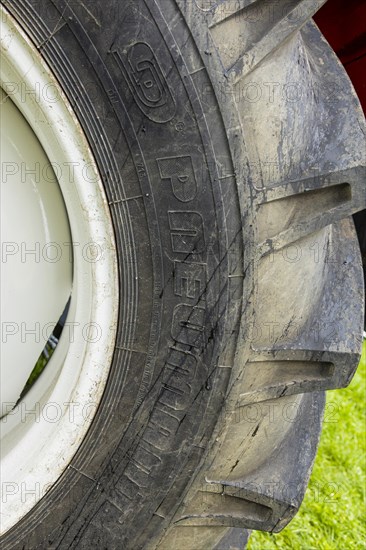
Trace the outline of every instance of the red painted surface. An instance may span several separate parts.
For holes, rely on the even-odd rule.
[[[360,100],[364,110],[366,113],[366,0],[329,0],[318,12],[313,18],[343,64],[352,81]]]

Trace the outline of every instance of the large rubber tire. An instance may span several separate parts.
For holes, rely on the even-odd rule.
[[[225,548],[226,534],[233,528],[279,531],[296,513],[304,494],[318,442],[325,390],[348,385],[357,365],[361,347],[363,287],[360,255],[351,215],[365,206],[363,117],[356,97],[344,70],[310,18],[323,1],[197,0],[116,0],[87,2],[6,0],[4,6],[28,34],[62,86],[84,130],[104,181],[118,245],[121,298],[117,339],[107,387],[90,430],[61,478],[24,519],[2,537],[1,548],[190,549]]]

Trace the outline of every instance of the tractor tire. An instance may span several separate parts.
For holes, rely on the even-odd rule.
[[[223,0],[90,0],[86,3],[67,0],[2,0],[3,13],[21,29],[62,89],[86,136],[105,190],[117,244],[119,279],[119,315],[114,352],[104,392],[89,430],[56,483],[46,489],[30,511],[1,536],[1,549],[118,549],[201,550],[244,547],[248,529],[277,532],[287,525],[299,508],[307,486],[320,435],[326,390],[348,386],[358,364],[362,343],[364,290],[361,257],[352,215],[366,207],[365,178],[365,124],[360,105],[346,73],[311,18],[325,0]]]

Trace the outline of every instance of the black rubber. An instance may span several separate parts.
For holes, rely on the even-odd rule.
[[[248,536],[229,527],[278,530],[290,520],[300,504],[313,461],[320,430],[325,389],[347,384],[356,368],[360,338],[347,336],[359,328],[362,311],[356,307],[335,325],[342,335],[337,349],[322,341],[316,344],[250,346],[245,326],[254,318],[252,303],[263,288],[257,285],[259,259],[300,239],[329,230],[342,259],[348,244],[357,241],[349,220],[338,222],[362,207],[362,181],[357,162],[344,162],[328,177],[326,170],[312,179],[307,173],[294,183],[293,173],[288,175],[285,191],[301,197],[296,212],[308,213],[308,195],[325,189],[324,208],[305,221],[296,217],[291,235],[286,226],[275,229],[282,240],[259,238],[253,220],[269,198],[257,187],[250,163],[242,151],[244,110],[234,93],[222,92],[233,68],[235,78],[244,77],[266,56],[283,46],[270,31],[279,18],[270,21],[267,41],[263,46],[262,31],[252,39],[260,44],[251,56],[231,60],[224,50],[226,21],[239,13],[235,26],[240,26],[242,11],[256,2],[227,2],[227,14],[218,11],[223,2],[156,0],[90,0],[86,3],[62,0],[7,0],[2,3],[22,26],[53,71],[73,107],[90,144],[103,181],[113,221],[118,249],[121,299],[116,347],[107,386],[93,424],[74,458],[58,482],[24,519],[1,538],[1,549],[107,549],[170,548],[170,540],[184,540],[185,549],[228,548],[245,544]],[[283,417],[267,441],[260,421],[243,432],[252,446],[261,437],[263,454],[281,479],[294,480],[295,493],[282,496],[265,494],[254,478],[247,483],[203,474],[216,459],[214,448],[226,439],[219,434],[220,417],[231,418],[230,406],[224,401],[242,375],[242,367],[249,359],[249,369],[258,369],[259,388],[246,387],[254,403],[280,399],[283,407],[295,405],[301,413],[296,424],[282,428]],[[335,286],[351,281],[344,295],[345,308],[362,294],[359,253],[356,249],[350,261],[353,267],[335,274],[323,269]],[[211,487],[203,507],[187,496],[198,471]],[[310,378],[299,373],[297,378],[282,376],[279,362],[292,360],[303,369],[314,362],[325,371],[311,370]],[[325,282],[324,300],[312,304],[307,323],[333,309],[333,294]],[[314,24],[309,22],[300,38],[306,46],[313,43],[315,52],[325,46]],[[316,3],[297,25],[290,19],[288,37],[302,26],[322,2]],[[240,390],[234,400],[241,412],[248,409],[247,392]],[[226,491],[227,507],[218,513],[217,491]],[[273,372],[280,372],[277,383],[271,381],[266,361],[274,361]],[[234,469],[237,457],[227,444],[227,464]],[[337,192],[334,204],[327,194],[328,185]],[[277,289],[263,282],[271,296],[275,301]],[[314,123],[304,110],[302,115],[308,127]],[[237,512],[235,503],[243,498],[243,512]],[[190,531],[185,540],[175,525]],[[352,202],[347,195],[347,184],[353,188]],[[312,302],[312,282],[305,291]],[[288,273],[289,282],[302,274]],[[251,446],[248,456],[261,454]],[[227,476],[224,465],[217,475]],[[202,525],[205,529],[203,539],[198,533]],[[243,491],[239,499],[233,489]],[[299,281],[299,294],[305,292]]]
[[[222,404],[229,373],[219,377],[215,376],[215,360],[224,341],[223,333],[231,334],[239,320],[235,304],[228,309],[228,295],[235,290],[228,285],[229,260],[231,271],[240,260],[240,220],[234,185],[223,194],[218,185],[217,161],[233,172],[224,129],[218,108],[202,102],[202,94],[209,81],[202,73],[201,88],[196,89],[174,40],[188,40],[188,30],[175,6],[168,0],[165,9],[175,12],[175,21],[170,30],[158,8],[139,2],[88,2],[87,8],[76,2],[11,2],[5,4],[25,27],[60,81],[86,133],[102,176],[112,215],[120,258],[120,286],[122,295],[116,348],[109,381],[98,416],[73,462],[53,490],[19,526],[5,537],[2,547],[53,548],[126,548],[133,534],[139,532],[174,484],[175,501],[200,458]],[[135,55],[147,61],[146,78],[155,79],[153,88],[138,88],[133,70]],[[192,43],[188,55],[199,58]],[[199,433],[203,444],[192,446]],[[228,249],[238,250],[237,256],[228,256]],[[214,377],[215,395],[211,392]],[[236,293],[241,298],[240,284]]]

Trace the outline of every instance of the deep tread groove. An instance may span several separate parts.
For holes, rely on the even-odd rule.
[[[292,34],[300,29],[316,12],[327,0],[282,0],[272,5],[265,0],[258,0],[242,8],[231,11],[225,16],[225,4],[221,4],[217,9],[216,19],[211,22],[211,31],[215,41],[221,41],[223,36],[227,36],[227,42],[221,50],[221,54],[227,75],[234,83],[238,82],[257,66],[263,59],[273,52]],[[241,34],[232,36],[227,27],[231,25],[233,17],[238,21],[237,30]]]

